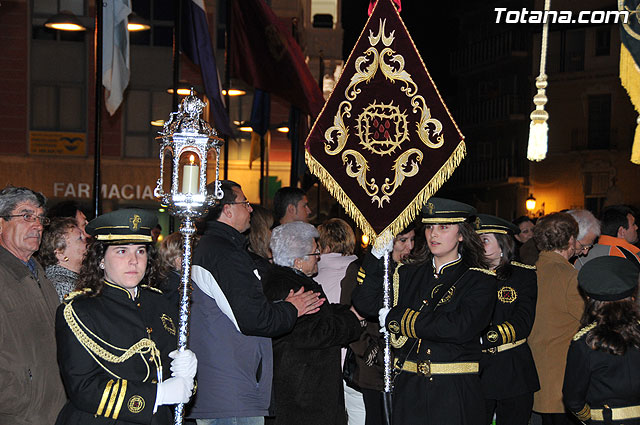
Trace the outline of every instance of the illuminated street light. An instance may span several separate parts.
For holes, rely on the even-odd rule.
[[[85,31],[86,27],[81,24],[80,20],[76,16],[76,15],[69,11],[64,10],[51,17],[45,22],[44,26],[48,28],[65,31]]]

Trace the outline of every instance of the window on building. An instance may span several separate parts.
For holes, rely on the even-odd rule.
[[[323,27],[334,27],[337,19],[337,10],[338,4],[337,0],[313,0],[311,3],[311,17],[313,26]]]
[[[140,90],[135,90],[129,89],[126,100],[124,148],[123,156],[127,157],[142,158],[150,158],[158,156],[159,152],[158,144],[155,138],[161,128],[157,127],[151,125],[151,121],[160,117],[167,119],[171,110],[172,96],[164,91]]]
[[[585,172],[584,177],[585,210],[586,209],[598,216],[603,206],[606,199],[607,191],[609,189],[610,177],[609,172],[603,171],[597,171],[595,172]]]
[[[132,2],[132,10],[139,16],[149,21],[151,27],[150,31],[142,31],[130,33],[130,43],[134,45],[161,46],[169,47],[173,45],[174,7],[175,2],[164,0],[136,0]]]
[[[595,45],[595,56],[609,56],[610,54],[611,31],[609,27],[605,28],[599,29],[596,30]]]
[[[580,71],[584,71],[585,41],[585,30],[574,30],[566,32],[564,57],[565,61],[565,71],[569,72]]]
[[[83,132],[87,129],[87,81],[88,65],[86,41],[88,36],[85,31],[77,32],[59,31],[43,27],[47,19],[63,10],[69,10],[79,17],[86,15],[86,0],[33,0],[31,18],[32,25],[31,30],[32,38],[30,46],[30,96],[29,126],[31,130]]]
[[[611,140],[611,94],[603,94],[601,95],[592,95],[588,96],[588,118],[587,141],[587,145],[589,149],[609,149]]]

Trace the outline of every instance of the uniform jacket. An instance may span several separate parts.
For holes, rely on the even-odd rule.
[[[301,316],[291,332],[273,340],[274,360],[274,392],[276,425],[346,425],[340,358],[340,347],[357,339],[363,331],[359,321],[346,305],[325,302],[317,313]],[[320,293],[326,298],[319,284],[312,279],[290,268],[275,266],[270,273],[264,287],[266,296],[272,300],[281,299],[287,295],[290,289],[297,291],[300,287]]]
[[[586,343],[588,332],[581,331],[574,338],[569,348],[563,390],[564,401],[568,409],[584,422],[590,418],[590,409],[601,409],[606,405],[612,408],[640,405],[640,350],[629,348],[624,355],[616,355],[598,350],[592,350]],[[622,424],[629,425],[640,424],[640,419],[620,421],[612,421],[611,424]]]
[[[635,256],[638,261],[635,263],[640,262],[640,248],[637,247],[629,243],[623,239],[606,235],[601,235],[598,240],[598,243],[593,246],[586,257],[580,257],[576,260],[575,267],[578,271],[587,262],[594,258],[602,256],[616,256],[626,258],[625,254],[618,248],[621,247],[625,249]]]
[[[55,350],[55,335],[54,328],[55,310],[59,302],[58,296],[52,284],[45,276],[44,270],[37,264],[37,277],[33,276],[28,267],[6,249],[0,247],[0,337],[0,424],[24,425],[31,424],[52,424],[66,399],[55,358],[52,354]]]
[[[214,418],[266,416],[270,405],[273,364],[272,349],[270,338],[285,334],[292,329],[297,317],[297,309],[290,303],[282,301],[286,295],[275,302],[270,302],[263,293],[261,275],[246,249],[246,240],[244,236],[228,225],[215,221],[210,221],[193,254],[192,278],[195,283],[192,299],[190,346],[199,359],[197,378],[199,390],[196,394],[189,416],[195,418]]]
[[[431,261],[417,265],[400,265],[393,277],[393,306],[386,319],[386,327],[391,332],[394,355],[400,361],[429,361],[441,363],[462,362],[479,362],[481,358],[480,338],[482,330],[489,324],[496,299],[496,275],[486,270],[469,268],[463,258],[444,265],[438,274]],[[393,419],[395,423],[402,425],[422,423],[427,416],[433,424],[456,424],[475,425],[484,412],[484,400],[478,374],[450,375],[435,375],[430,378],[403,370],[395,379]],[[361,271],[363,284],[355,289],[352,297],[355,307],[371,316],[376,315],[382,300],[382,261],[377,261],[372,265],[371,257],[367,258]],[[434,310],[421,314],[422,309],[448,287],[451,287],[441,298]]]
[[[172,406],[159,406],[157,412],[153,414],[158,383],[171,377],[169,353],[177,348],[176,332],[178,325],[175,307],[169,304],[157,289],[140,286],[134,299],[127,290],[106,281],[100,295],[92,296],[90,290],[73,292],[58,309],[56,319],[56,335],[58,343],[58,361],[69,400],[58,417],[56,425],[105,424],[152,424],[163,425],[173,423]]]
[[[540,413],[561,413],[565,411],[562,401],[562,384],[565,368],[567,352],[572,338],[580,327],[580,319],[584,309],[584,302],[578,291],[577,272],[573,266],[559,254],[547,251],[542,251],[536,265],[537,270],[538,296],[534,325],[528,340],[534,359],[540,381],[541,389],[534,394],[534,405],[533,410]]]
[[[537,281],[535,267],[514,262],[507,266],[509,275],[506,280],[498,280],[498,297],[490,326],[483,333],[481,345],[484,351],[482,356],[481,369],[481,378],[483,391],[486,399],[498,400],[515,397],[537,391],[540,387],[536,370],[530,348],[526,342],[508,350],[498,352],[497,347],[504,344],[517,342],[528,337],[534,322],[537,296]]]

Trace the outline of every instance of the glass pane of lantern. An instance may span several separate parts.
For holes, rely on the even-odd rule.
[[[184,151],[180,158],[179,172],[180,176],[179,183],[179,191],[183,193],[193,193],[191,194],[199,193],[199,171],[200,163],[198,155],[196,153],[189,151]]]
[[[163,191],[166,195],[171,193],[172,176],[173,162],[173,157],[172,153],[170,149],[166,149],[164,152],[163,177]]]

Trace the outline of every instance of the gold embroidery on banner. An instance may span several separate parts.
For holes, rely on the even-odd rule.
[[[128,404],[127,406],[129,411],[133,413],[137,413],[141,412],[144,408],[145,407],[145,403],[144,399],[140,396],[138,395],[134,395],[129,399]]]
[[[431,117],[430,109],[428,108],[424,99],[422,96],[419,95],[414,97],[411,101],[413,108],[413,112],[421,111],[421,116],[420,120],[417,124],[417,131],[420,139],[427,147],[434,149],[440,148],[444,143],[444,135],[441,134],[443,127],[440,121]],[[436,138],[437,142],[432,142],[430,136],[429,125],[433,125],[433,134]]]
[[[346,101],[341,102],[333,120],[333,125],[324,132],[325,152],[329,155],[336,155],[342,152],[348,139],[349,129],[345,124],[344,117],[350,117],[352,108],[351,102],[363,91],[358,85],[369,83],[379,68],[385,78],[393,83],[399,82],[404,84],[399,88],[407,97],[411,97],[412,113],[420,111],[421,117],[416,129],[416,134],[427,147],[434,149],[440,148],[444,143],[443,127],[440,121],[432,117],[424,97],[417,94],[418,88],[411,75],[404,68],[405,58],[389,47],[395,38],[393,30],[387,35],[385,31],[386,20],[381,18],[377,36],[370,30],[369,41],[371,46],[355,60],[355,71],[345,92]],[[407,122],[407,115],[391,102],[387,104],[375,102],[362,110],[357,119],[357,132],[362,146],[367,150],[378,155],[390,155],[405,141],[410,137]],[[369,169],[368,162],[362,155],[352,149],[342,153],[343,165],[348,176],[356,179],[359,184],[379,207],[384,208],[384,202],[390,202],[390,198],[407,177],[412,177],[418,174],[423,154],[416,149],[419,153],[417,161],[409,162],[409,153],[404,154],[396,160],[392,169],[395,173],[392,183],[388,177],[382,189],[383,195],[378,195],[379,188],[374,179],[367,180],[366,173]],[[381,40],[385,47],[380,52],[376,47]],[[406,166],[410,166],[409,172],[404,170]],[[430,140],[432,131],[435,141]]]
[[[163,313],[161,316],[161,320],[165,329],[167,330],[167,332],[174,336],[176,335],[176,327],[171,317],[166,314]]]
[[[381,156],[393,153],[394,150],[400,147],[403,142],[409,139],[406,114],[402,113],[399,108],[392,103],[388,104],[378,104],[374,102],[363,110],[357,118],[357,130],[361,145],[370,152]]]
[[[345,150],[342,155],[342,161],[346,166],[345,170],[348,176],[356,179],[361,187],[364,189],[367,194],[372,197],[377,194],[378,190],[379,190],[374,178],[367,182],[366,172],[370,170],[366,160],[358,151],[352,150]],[[348,156],[352,156],[355,162],[350,161]]]
[[[335,155],[340,153],[343,149],[348,139],[349,131],[347,127],[345,126],[343,116],[350,117],[351,105],[348,101],[342,101],[338,108],[338,112],[334,117],[334,124],[325,131],[325,152],[329,155]],[[336,138],[334,142],[334,132]],[[335,148],[331,147],[335,144]]]

